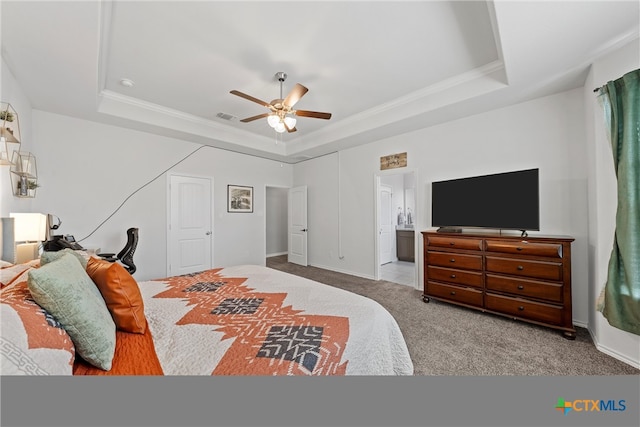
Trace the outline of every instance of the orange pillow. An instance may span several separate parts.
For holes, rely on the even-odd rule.
[[[147,322],[144,313],[143,300],[137,283],[131,275],[122,265],[90,257],[87,264],[86,271],[100,291],[113,318],[117,328],[122,331],[142,334],[146,331]]]

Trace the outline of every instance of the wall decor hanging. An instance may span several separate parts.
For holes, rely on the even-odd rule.
[[[13,153],[20,151],[21,142],[21,138],[18,114],[10,104],[2,101],[0,104],[0,165],[11,165],[13,157]]]
[[[380,157],[380,170],[383,170],[403,167],[407,167],[407,153],[406,152]]]
[[[253,187],[233,185],[228,185],[228,212],[242,212],[249,213],[253,212]]]

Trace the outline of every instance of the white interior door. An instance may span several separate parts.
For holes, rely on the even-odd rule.
[[[168,224],[168,276],[180,275],[205,270],[212,268],[212,206],[211,179],[171,175],[169,184],[170,202]]]
[[[293,188],[289,190],[288,207],[288,261],[294,263],[305,266],[308,266],[307,253],[307,186],[302,186]]]
[[[392,262],[394,258],[393,250],[394,244],[394,225],[392,209],[392,190],[391,186],[381,184],[379,192],[379,211],[378,215],[379,221],[379,233],[380,237],[379,242],[380,254],[379,259],[381,265]]]

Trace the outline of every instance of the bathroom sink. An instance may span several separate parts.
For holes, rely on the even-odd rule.
[[[414,228],[413,224],[409,224],[409,225],[406,224],[401,226],[396,226],[397,231],[398,230],[413,230]]]

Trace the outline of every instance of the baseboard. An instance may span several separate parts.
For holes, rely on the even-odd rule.
[[[574,318],[573,322],[574,326],[576,326],[588,329],[588,325],[585,323],[580,321],[576,321]]]
[[[271,257],[285,255],[286,255],[289,253],[285,251],[286,252],[280,252],[276,253],[266,254],[267,259],[269,257]]]
[[[590,328],[586,327],[596,348],[597,349],[602,352],[637,369],[640,369],[640,361],[630,359],[624,355],[621,354],[616,351],[609,348],[600,344]]]
[[[350,275],[367,279],[371,280],[375,280],[376,279],[372,276],[368,275],[364,275],[362,274],[336,268],[317,264],[310,264],[311,266],[327,270],[333,271],[344,274]]]

